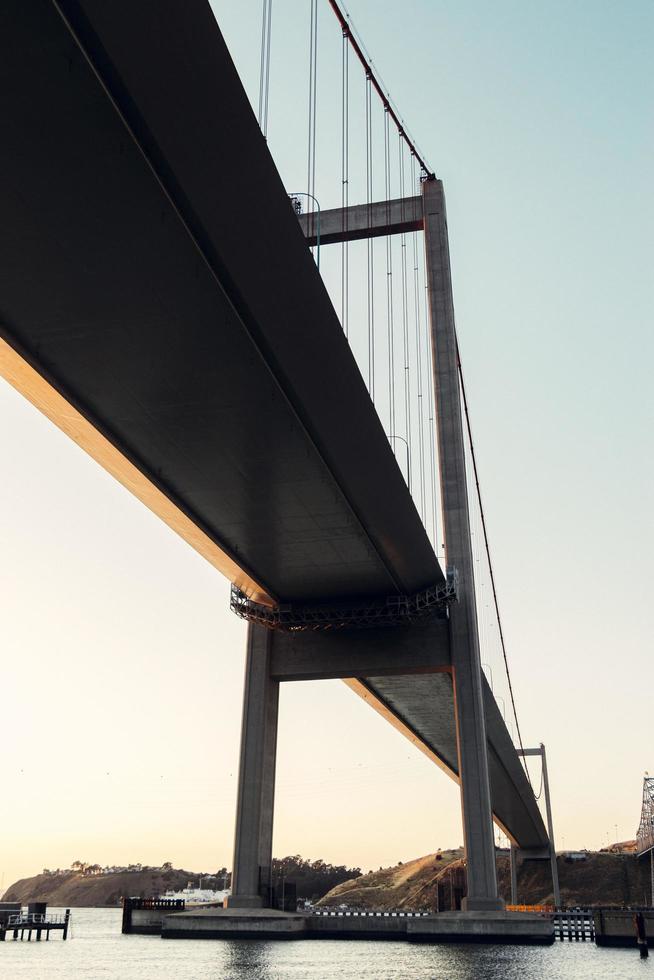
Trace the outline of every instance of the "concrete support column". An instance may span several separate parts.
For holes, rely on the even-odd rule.
[[[458,372],[458,363],[444,194],[441,180],[430,179],[423,182],[423,207],[440,467],[446,562],[458,572],[459,600],[450,606],[450,634],[464,836],[467,864],[468,893],[463,906],[468,910],[502,909],[503,903],[498,894],[488,767],[486,729],[483,699],[465,468],[464,438]]]
[[[518,905],[517,869],[517,849],[516,845],[512,843],[510,847],[510,869],[511,891],[511,905]]]
[[[257,908],[269,906],[269,888],[271,881],[272,845],[279,683],[270,678],[270,665],[273,637],[272,632],[254,623],[249,623],[248,633],[237,806],[232,882],[232,893],[226,902],[229,907]]]

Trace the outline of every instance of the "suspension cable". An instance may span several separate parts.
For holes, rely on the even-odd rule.
[[[373,70],[372,60],[364,51],[364,45],[355,29],[351,18],[348,13],[343,11],[337,0],[328,0],[345,34],[346,31],[349,42],[367,74],[369,73],[372,85],[378,94],[386,111],[392,119],[401,137],[406,143],[410,151],[416,158],[425,176],[433,177],[434,175],[424,160],[413,140],[409,135],[405,124],[398,115],[388,92],[384,92],[379,74]]]
[[[368,385],[371,398],[374,403],[375,391],[375,363],[374,359],[375,349],[374,310],[374,266],[373,237],[367,237],[367,282],[368,290],[367,303],[368,325]],[[367,72],[365,89],[366,137],[366,194],[368,210],[368,223],[372,225],[373,175],[373,149],[372,126],[371,84],[369,75]]]
[[[307,177],[307,190],[310,198],[315,197],[316,141],[317,77],[317,53],[318,17],[317,0],[311,0],[310,15],[309,62],[309,95],[308,118],[308,154]]]
[[[389,400],[390,430],[389,434],[393,450],[395,453],[395,388],[394,327],[392,267],[392,260],[391,237],[386,235],[386,276],[388,359]],[[385,107],[384,112],[384,156],[385,178],[385,193],[387,218],[390,222],[390,202],[391,186],[390,163],[389,130],[389,114]]]
[[[401,289],[404,367],[403,372],[405,412],[405,427],[410,473],[412,458],[411,391],[410,350],[408,315],[407,264],[406,243],[406,234],[402,231],[400,244],[401,264]],[[398,138],[398,174],[400,193],[400,198],[402,202],[402,220],[405,221],[405,170],[404,165],[403,142],[401,134]]]
[[[342,191],[342,224],[343,240],[341,244],[341,296],[342,308],[341,321],[346,337],[348,336],[349,300],[349,273],[347,232],[348,228],[349,180],[349,61],[349,46],[347,33],[344,28],[342,44]]]
[[[419,479],[421,510],[421,519],[426,524],[425,487],[424,432],[424,420],[422,362],[422,341],[419,300],[420,296],[418,272],[418,251],[417,238],[418,232],[412,232],[413,256],[414,302],[415,337],[417,372],[418,433],[419,445]],[[411,155],[411,186],[415,191],[416,183],[416,162],[415,157]]]
[[[437,434],[435,422],[435,403],[434,384],[430,381],[427,386],[428,396],[429,424],[430,470],[432,523],[434,551],[438,557],[442,545],[439,540],[437,514],[436,468],[437,462],[435,454],[437,442]],[[429,378],[433,380],[435,369],[435,359],[433,341],[429,327],[428,302],[428,280],[426,262],[426,250],[423,248],[423,258],[422,267],[424,286],[421,290],[428,357],[427,369],[429,373]]]
[[[265,139],[267,139],[269,93],[271,38],[272,8],[272,0],[263,0],[260,64],[260,75],[258,121]]]
[[[456,347],[457,364],[461,389],[469,445],[472,463],[484,541],[494,605],[498,626],[499,635],[506,675],[521,753],[521,757],[524,765],[528,781],[532,785],[523,745],[509,668],[505,642],[494,575],[484,510],[483,506],[469,413],[466,391],[464,381],[459,347],[457,338]]]

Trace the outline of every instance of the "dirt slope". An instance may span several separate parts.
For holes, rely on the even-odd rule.
[[[318,904],[326,906],[345,904],[354,907],[382,909],[399,908],[430,908],[434,906],[437,880],[452,863],[462,859],[462,851],[458,849],[439,852],[440,860],[434,853],[397,866],[380,870],[343,883],[330,891]]]
[[[436,855],[431,854],[396,867],[383,869],[343,883],[330,891],[318,904],[324,906],[336,906],[343,904],[353,907],[376,909],[435,909],[438,879],[462,857],[461,851],[442,851],[442,861],[436,861]],[[620,905],[650,904],[649,861],[638,860],[634,854],[597,853],[589,852],[587,860],[573,862],[560,855],[557,860],[562,901],[566,906]],[[525,904],[548,904],[553,902],[549,861],[528,861],[520,865],[518,879],[518,901]],[[510,901],[510,874],[508,857],[499,856],[497,862],[500,892],[506,900]]]

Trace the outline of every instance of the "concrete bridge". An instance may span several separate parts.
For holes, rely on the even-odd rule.
[[[0,159],[0,202],[3,218],[0,296],[0,373],[234,583],[233,606],[249,623],[232,907],[266,906],[271,857],[279,683],[338,676],[460,785],[468,875],[468,910],[500,910],[494,861],[493,818],[520,850],[547,856],[549,837],[510,735],[480,668],[446,212],[442,183],[429,174],[420,196],[339,217],[325,215],[323,242],[384,234],[416,226],[425,232],[447,572],[444,576],[307,245],[315,231],[298,221],[206,0],[130,3],[120,0],[5,0],[0,11],[0,95],[5,132],[12,134]]]

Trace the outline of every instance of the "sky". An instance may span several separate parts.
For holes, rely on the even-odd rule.
[[[595,847],[636,836],[643,770],[653,771],[651,599],[652,583],[652,274],[654,211],[651,191],[654,7],[643,0],[534,3],[410,0],[402,4],[350,0],[348,9],[387,87],[431,166],[445,182],[457,323],[512,676],[524,744],[546,743],[558,848]],[[79,859],[104,864],[137,862],[210,870],[231,863],[246,627],[228,611],[228,582],[5,383],[0,383],[0,610],[3,629],[2,724],[6,746],[0,805],[2,883]],[[274,851],[374,869],[462,842],[458,788],[340,682],[286,684],[281,694]],[[306,188],[308,3],[274,0],[268,142],[289,192]],[[323,208],[340,204],[340,32],[326,0],[320,3],[316,191]],[[261,4],[213,0],[213,9],[255,108],[258,100]],[[363,200],[361,111],[363,84],[352,62],[352,204]],[[362,304],[352,299],[352,348],[360,355],[364,334]],[[336,258],[323,256],[335,298]],[[499,690],[501,664],[492,666]]]

